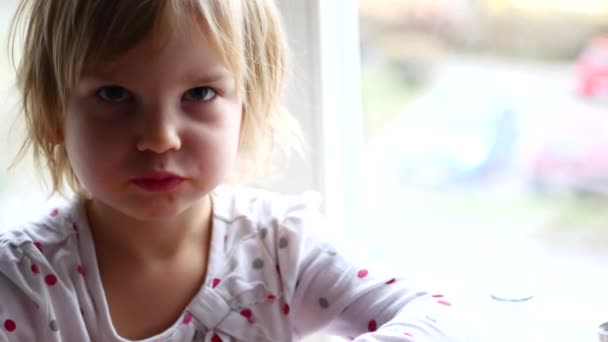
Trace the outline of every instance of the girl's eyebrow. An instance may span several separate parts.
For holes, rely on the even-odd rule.
[[[228,69],[224,68],[218,68],[213,70],[212,70],[201,73],[188,73],[185,81],[189,84],[203,84],[216,83],[221,81],[225,81],[227,79],[232,79],[234,76]]]
[[[115,80],[118,78],[115,73],[99,70],[84,70],[81,76],[81,79],[89,81],[96,81]]]
[[[225,67],[221,67],[201,72],[193,71],[186,73],[182,80],[188,84],[210,84],[233,79],[234,77],[233,73]],[[118,82],[125,76],[106,70],[88,70],[83,72],[82,79],[89,81],[105,81],[114,80]]]

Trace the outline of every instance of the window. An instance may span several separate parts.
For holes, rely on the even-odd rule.
[[[602,58],[608,50],[608,6],[605,1],[429,0],[359,0],[365,139],[362,207],[367,215],[367,222],[352,233],[371,248],[376,256],[418,276],[458,290],[471,314],[481,341],[595,341],[598,325],[607,320],[608,297],[605,292],[608,281],[603,265],[608,261],[608,236],[605,227],[608,198],[608,70]]]

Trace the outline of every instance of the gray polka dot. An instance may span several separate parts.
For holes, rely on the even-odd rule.
[[[426,315],[426,318],[430,321],[434,323],[438,322],[437,321],[437,320],[434,316],[430,315]]]
[[[264,263],[262,259],[258,258],[257,258],[253,261],[252,265],[254,269],[262,269],[264,267]]]
[[[261,239],[265,239],[266,235],[267,237],[268,230],[265,228],[263,228],[259,230],[259,234]]]
[[[321,308],[326,309],[329,307],[329,303],[327,299],[323,297],[322,297],[320,298],[319,299],[319,304]]]
[[[286,248],[288,246],[288,242],[287,238],[283,237],[281,239],[280,237],[279,244],[279,248],[284,249],[282,248]]]
[[[203,341],[204,339],[204,333],[200,330],[196,330],[195,335],[194,333],[193,341]]]
[[[60,329],[59,328],[56,320],[52,320],[49,325],[49,328],[52,330],[50,331],[56,332]]]
[[[428,292],[419,292],[415,294],[417,295],[415,296],[420,297],[428,295]]]
[[[336,256],[337,254],[337,252],[333,250],[328,250],[327,253],[331,256]]]

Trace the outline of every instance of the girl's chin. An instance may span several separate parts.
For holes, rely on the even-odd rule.
[[[210,204],[210,196],[204,193],[200,194],[186,193],[180,191],[176,193],[168,195],[158,195],[150,196],[147,194],[143,195],[140,193],[130,193],[118,195],[98,196],[93,195],[89,203],[91,203],[100,210],[100,215],[117,215],[129,219],[140,221],[169,221],[177,218],[190,212],[194,214],[206,209]]]
[[[181,201],[175,200],[167,201],[159,200],[148,203],[141,203],[123,211],[126,215],[130,216],[134,219],[141,221],[162,221],[174,219],[189,212],[199,212],[205,208],[207,202],[202,198],[197,200]],[[197,211],[196,207],[201,207],[201,209]]]

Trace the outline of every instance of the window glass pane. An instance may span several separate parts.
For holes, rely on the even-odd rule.
[[[412,274],[430,278],[463,292],[481,323],[478,332],[486,341],[584,341],[597,339],[597,327],[606,317],[608,279],[605,272],[608,256],[608,60],[608,2],[589,0],[359,0],[362,71],[362,86],[366,133],[365,169],[365,204],[368,222],[354,234],[382,259],[396,264]]]

